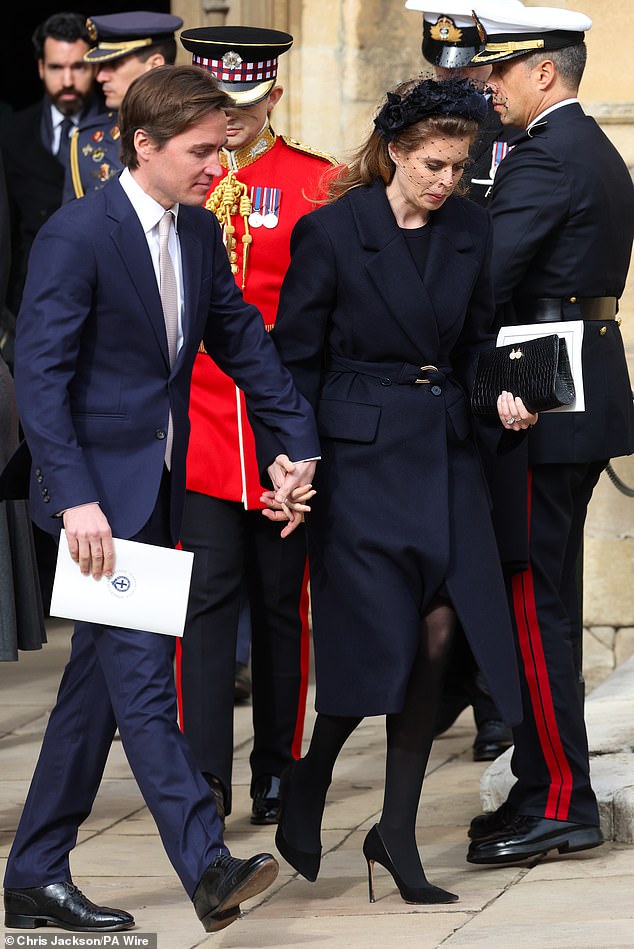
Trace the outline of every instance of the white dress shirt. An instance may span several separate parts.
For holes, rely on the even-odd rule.
[[[71,116],[66,116],[58,110],[56,106],[51,103],[50,107],[51,113],[52,130],[51,153],[56,155],[59,150],[60,144],[61,127],[65,118],[69,118],[73,124],[73,128],[70,130],[69,139],[78,124],[79,120],[79,114]]]
[[[125,168],[120,175],[119,180],[139,219],[147,241],[158,286],[160,290],[159,252],[159,223],[166,209],[142,189],[128,168]],[[178,217],[179,205],[175,204],[171,209],[174,216],[174,225],[170,230],[168,246],[174,267],[176,277],[178,300],[178,329],[177,352],[181,348],[183,341],[183,308],[184,304],[182,264],[180,245],[178,237]]]
[[[544,118],[549,114],[558,109],[571,104],[580,102],[577,97],[571,97],[554,104],[546,109],[533,119],[527,127],[527,131],[533,128],[537,124],[541,123]]]

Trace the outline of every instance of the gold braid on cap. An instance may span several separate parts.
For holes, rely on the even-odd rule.
[[[205,207],[214,213],[222,228],[226,248],[233,275],[237,274],[239,270],[238,262],[237,241],[235,234],[235,227],[232,223],[232,217],[238,214],[243,219],[245,232],[242,238],[243,249],[242,270],[242,289],[245,290],[247,263],[249,246],[253,239],[250,233],[248,220],[252,210],[251,202],[247,192],[247,186],[236,179],[234,172],[230,171],[225,178],[220,181],[205,203]]]

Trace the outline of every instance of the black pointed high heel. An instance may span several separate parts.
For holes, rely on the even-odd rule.
[[[321,857],[321,846],[318,852],[301,851],[292,846],[285,836],[283,827],[285,811],[288,805],[288,790],[291,780],[291,775],[296,763],[292,761],[283,772],[280,783],[280,794],[281,804],[280,817],[275,837],[275,844],[282,857],[299,873],[310,882],[315,882],[319,872]]]
[[[457,895],[427,882],[424,886],[411,887],[404,883],[396,870],[379,831],[378,825],[374,825],[366,836],[363,845],[363,853],[367,862],[368,871],[369,900],[372,904],[375,900],[373,877],[374,863],[377,862],[385,868],[392,876],[404,901],[411,904],[434,904],[451,903],[460,899]]]

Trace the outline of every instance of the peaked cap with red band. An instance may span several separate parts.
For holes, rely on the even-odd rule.
[[[241,26],[205,27],[186,30],[181,33],[180,40],[185,49],[192,53],[192,64],[208,70],[218,82],[221,88],[233,98],[238,107],[252,104],[260,101],[267,96],[273,87],[277,76],[278,57],[292,47],[293,37],[289,34],[275,30]]]

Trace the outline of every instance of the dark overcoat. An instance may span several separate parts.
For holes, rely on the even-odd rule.
[[[513,723],[521,718],[512,635],[490,516],[488,497],[474,443],[463,376],[471,351],[489,343],[493,306],[488,260],[490,223],[487,213],[467,200],[452,196],[432,217],[427,264],[421,278],[388,203],[383,184],[377,181],[301,218],[293,232],[291,264],[283,287],[274,339],[300,390],[316,407],[322,449],[312,513],[307,518],[315,644],[318,712],[366,716],[400,711],[419,640],[421,618],[443,581],[504,718]]]

